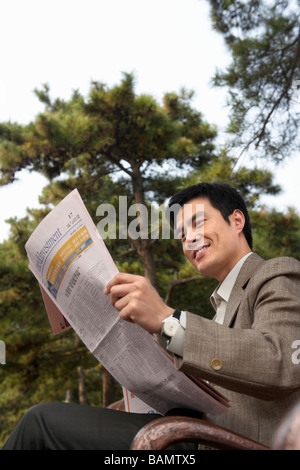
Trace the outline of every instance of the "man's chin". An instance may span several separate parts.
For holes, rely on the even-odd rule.
[[[216,275],[215,270],[211,262],[207,261],[209,260],[199,259],[201,260],[194,260],[193,265],[198,272],[205,276],[211,277],[217,279]]]

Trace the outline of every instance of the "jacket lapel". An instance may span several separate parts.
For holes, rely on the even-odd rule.
[[[239,305],[240,305],[244,291],[247,285],[249,280],[258,267],[264,260],[255,253],[253,253],[247,258],[242,267],[232,290],[227,306],[224,319],[224,326],[230,327],[237,313]]]

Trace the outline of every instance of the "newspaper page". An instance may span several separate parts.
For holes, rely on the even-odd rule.
[[[145,403],[124,387],[122,387],[125,407],[125,411],[130,412],[138,413],[151,414],[160,414],[154,409],[150,406]]]
[[[34,231],[25,246],[29,260],[29,267],[41,286],[42,293],[48,295],[52,303],[62,315],[66,322],[65,326],[71,326],[89,350],[122,386],[153,410],[162,414],[173,408],[191,408],[208,413],[223,413],[229,406],[228,401],[222,396],[210,394],[209,387],[204,390],[182,372],[176,370],[170,357],[163,351],[153,336],[136,324],[130,323],[121,319],[118,311],[110,304],[110,295],[104,295],[103,291],[108,282],[117,274],[118,270],[87,210],[77,190],[76,188],[50,212]]]

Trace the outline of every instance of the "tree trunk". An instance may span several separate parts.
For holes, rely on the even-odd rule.
[[[115,394],[114,379],[108,371],[102,366],[102,404],[103,408],[107,407],[115,401]]]
[[[156,289],[157,285],[156,267],[152,246],[152,240],[148,238],[149,231],[148,222],[149,216],[146,221],[146,219],[143,212],[138,214],[140,229],[143,237],[136,240],[131,240],[132,244],[137,251],[141,258],[143,266],[145,276],[151,283]],[[136,204],[140,204],[146,207],[144,195],[143,178],[140,172],[140,168],[137,164],[137,168],[133,168],[133,187]]]
[[[79,402],[81,404],[88,404],[88,400],[86,392],[85,384],[85,380],[84,371],[80,365],[77,369],[79,378],[78,384]]]
[[[63,402],[67,403],[71,403],[72,401],[72,397],[73,393],[72,389],[68,389],[66,390],[65,401]]]
[[[151,283],[155,287],[157,287],[156,264],[154,258],[152,247],[151,240],[145,239],[147,240],[137,240],[137,245],[136,249],[142,260],[143,267],[145,276]]]

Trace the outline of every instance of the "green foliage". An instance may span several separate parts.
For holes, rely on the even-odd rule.
[[[254,248],[262,257],[267,259],[279,256],[290,256],[300,260],[300,218],[295,209],[291,208],[290,207],[286,214],[274,209],[270,211],[262,207],[260,211],[252,212],[251,217],[253,230]]]
[[[248,208],[255,207],[259,204],[259,199],[263,194],[274,195],[280,194],[280,186],[273,183],[273,176],[271,172],[256,168],[250,169],[244,166],[237,166],[237,160],[229,156],[226,150],[223,150],[218,160],[211,165],[205,166],[201,172],[196,172],[183,182],[183,187],[189,184],[195,184],[206,181],[227,182],[237,189],[245,200]]]
[[[152,96],[144,95],[137,96],[134,92],[134,80],[132,75],[125,73],[121,84],[111,88],[93,81],[87,100],[76,91],[68,102],[57,99],[51,100],[49,86],[44,84],[44,90],[36,91],[37,96],[46,106],[44,112],[39,114],[35,121],[24,127],[5,122],[0,129],[0,167],[2,185],[14,179],[15,172],[22,168],[29,167],[42,172],[51,180],[64,172],[70,177],[85,178],[91,183],[106,175],[120,171],[132,181],[134,192],[140,176],[147,179],[148,187],[159,175],[159,166],[166,161],[172,161],[176,166],[189,165],[198,168],[213,157],[213,141],[217,132],[203,121],[201,113],[191,107],[192,94],[182,90],[180,94],[168,94],[163,98],[164,106],[159,105]]]
[[[223,35],[232,57],[231,63],[225,71],[218,71],[214,78],[214,85],[228,88],[228,103],[231,109],[230,122],[228,131],[233,137],[233,144],[240,152],[249,151],[253,154],[278,160],[286,158],[290,153],[299,147],[298,131],[299,119],[299,105],[293,101],[294,92],[293,83],[300,75],[300,56],[299,3],[287,0],[252,0],[248,1],[222,0],[210,0],[212,21],[215,29]]]

